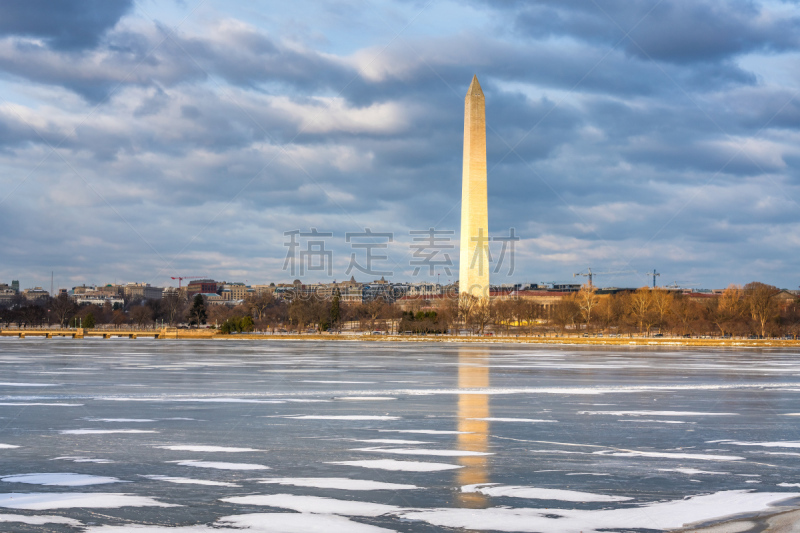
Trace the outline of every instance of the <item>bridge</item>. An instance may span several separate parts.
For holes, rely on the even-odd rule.
[[[42,337],[49,339],[56,337],[62,337],[75,339],[94,338],[108,339],[113,338],[122,338],[135,339],[140,337],[144,338],[165,339],[194,339],[213,338],[217,332],[213,330],[182,330],[167,327],[153,330],[128,329],[124,330],[96,330],[83,328],[61,329],[12,329],[0,330],[0,337],[14,337],[19,338]]]

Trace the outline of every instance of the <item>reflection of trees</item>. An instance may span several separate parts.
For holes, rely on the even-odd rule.
[[[459,450],[482,452],[488,452],[489,422],[485,420],[476,420],[490,417],[489,394],[464,392],[458,396],[458,431],[463,432],[458,435],[457,446]],[[457,494],[458,504],[464,507],[474,508],[486,506],[486,497],[478,493],[464,493],[459,490],[461,486],[489,482],[487,456],[460,457],[458,463],[464,467],[456,471]],[[458,385],[459,389],[485,388],[489,386],[489,357],[488,350],[474,350],[467,348],[459,348]]]

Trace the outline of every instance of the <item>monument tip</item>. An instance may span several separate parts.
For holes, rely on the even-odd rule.
[[[468,89],[467,95],[478,95],[483,96],[482,89],[478,80],[477,75],[473,75],[472,80]]]

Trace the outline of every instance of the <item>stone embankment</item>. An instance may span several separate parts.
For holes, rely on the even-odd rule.
[[[670,346],[693,347],[800,347],[800,340],[780,339],[704,338],[665,337],[642,337],[520,336],[476,336],[424,335],[373,335],[324,333],[320,334],[264,334],[256,333],[224,335],[213,329],[188,329],[166,328],[143,330],[93,330],[92,329],[14,329],[0,330],[0,337],[35,338],[45,338],[64,337],[76,339],[97,338],[125,338],[134,339],[141,338],[195,340],[302,341],[349,341],[372,342],[437,342],[503,344],[581,345],[598,346]]]

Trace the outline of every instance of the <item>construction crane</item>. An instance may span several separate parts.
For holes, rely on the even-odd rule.
[[[206,277],[204,276],[180,276],[178,277],[171,277],[172,280],[178,280],[179,282],[179,291],[181,288],[181,284],[182,280],[187,279],[187,280],[194,279],[201,279]]]
[[[581,276],[588,277],[588,284],[590,288],[593,287],[593,276],[598,275],[607,275],[628,274],[637,273],[633,270],[623,271],[593,272],[591,268],[588,268],[586,272],[573,273],[573,277]]]
[[[653,284],[652,286],[654,290],[656,287],[656,277],[661,275],[661,274],[656,272],[656,269],[654,269],[652,274],[653,278]]]

